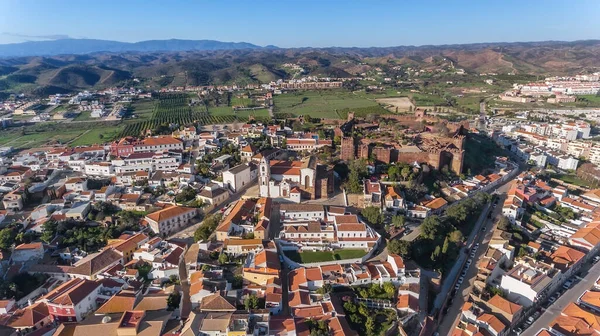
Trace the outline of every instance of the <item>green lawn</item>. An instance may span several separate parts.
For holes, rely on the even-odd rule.
[[[253,102],[252,99],[248,98],[242,98],[232,97],[231,100],[231,106],[240,106],[247,107],[251,105],[252,105]]]
[[[274,96],[275,109],[277,113],[289,113],[293,115],[309,115],[314,118],[340,118],[336,111],[348,108],[360,108],[378,106],[375,101],[351,93],[346,91],[324,91],[303,91],[291,93],[286,93]]]
[[[225,106],[221,106],[217,107],[209,107],[208,110],[210,115],[215,116],[231,115],[233,114],[233,110],[231,107]]]
[[[91,111],[81,111],[78,116],[73,119],[75,121],[83,121],[92,120],[95,118],[91,118]]]
[[[287,257],[294,261],[301,263],[309,263],[329,261],[351,259],[355,259],[363,257],[367,253],[361,249],[343,249],[341,250],[336,250],[335,252],[327,251],[307,251],[298,253],[294,251],[286,251],[285,253]]]
[[[412,96],[416,106],[425,106],[444,105],[446,102],[441,96],[430,94],[413,93]]]
[[[124,126],[117,126],[113,128],[103,128],[93,129],[73,141],[70,145],[75,146],[80,146],[98,144],[108,142],[115,139],[122,130]]]
[[[568,174],[564,174],[560,175],[561,174],[556,174],[552,176],[553,178],[558,179],[566,183],[567,183],[579,186],[588,187],[595,187],[594,183],[590,183],[581,179],[575,175]]]

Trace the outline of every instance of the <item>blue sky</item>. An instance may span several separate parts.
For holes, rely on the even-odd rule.
[[[474,0],[470,1],[424,0],[369,1],[315,0],[240,1],[114,0],[0,0],[0,44],[67,36],[77,38],[92,38],[133,42],[152,39],[211,39],[225,41],[242,41],[263,45],[273,44],[281,47],[370,46],[383,46],[526,41],[600,39],[600,0],[541,1],[535,0]]]

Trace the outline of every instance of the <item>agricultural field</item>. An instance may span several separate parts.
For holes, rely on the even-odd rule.
[[[257,118],[264,117],[269,117],[268,109],[243,110],[234,111],[231,107],[223,106],[217,107],[209,107],[208,109],[210,116],[235,116],[239,118],[249,118],[251,115]]]
[[[385,106],[387,106],[388,110],[393,112],[397,109],[399,113],[400,112],[405,112],[410,110],[410,109],[415,107],[411,101],[409,97],[392,97],[388,98],[384,98],[376,99],[377,102]]]
[[[248,107],[254,105],[254,103],[252,99],[250,98],[241,98],[233,97],[232,96],[230,105],[233,107],[233,106],[242,107]]]
[[[299,92],[289,93],[274,96],[275,111],[278,113],[288,113],[295,116],[304,115],[309,115],[314,118],[340,118],[336,110],[372,107],[380,106],[377,102],[363,97],[357,96],[350,92],[340,91],[303,91]]]
[[[88,130],[83,133],[78,137],[73,140],[69,145],[76,146],[83,146],[88,145],[99,144],[107,142],[115,139],[123,129],[125,127],[121,125],[113,128],[99,128]]]

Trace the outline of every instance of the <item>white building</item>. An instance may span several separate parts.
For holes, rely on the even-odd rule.
[[[235,193],[246,188],[250,185],[256,180],[257,176],[257,167],[252,163],[250,164],[241,164],[226,171],[222,172],[224,187],[228,188]]]

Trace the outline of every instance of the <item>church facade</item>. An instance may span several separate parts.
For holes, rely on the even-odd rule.
[[[333,182],[333,171],[322,165],[317,164],[316,158],[312,156],[302,161],[271,161],[266,158],[262,158],[259,165],[259,191],[261,197],[279,198],[295,203],[299,203],[304,199],[316,199],[327,198],[332,193],[334,188]]]

